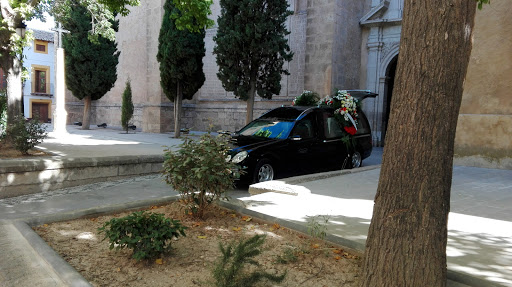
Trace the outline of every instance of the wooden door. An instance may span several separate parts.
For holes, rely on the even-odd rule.
[[[40,121],[40,122],[44,123],[48,122],[48,104],[42,103],[33,103],[32,106],[32,117],[34,118],[38,117]]]

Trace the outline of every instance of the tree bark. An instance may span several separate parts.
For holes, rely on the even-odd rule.
[[[23,115],[22,106],[22,84],[21,73],[22,67],[20,62],[17,56],[12,57],[12,65],[8,67],[7,72],[7,127],[10,127],[14,122],[15,117],[19,115]]]
[[[455,133],[466,73],[470,54],[476,2],[465,0],[405,0],[401,42],[395,86],[391,106],[391,113],[379,183],[365,251],[362,286],[446,286],[446,263],[447,221],[449,210]]]
[[[84,101],[84,107],[83,116],[82,129],[85,130],[89,130],[90,128],[90,117],[91,111],[90,113],[91,107],[91,96],[88,96],[83,99]]]
[[[174,126],[175,134],[174,138],[180,138],[181,133],[180,129],[181,123],[181,116],[182,96],[182,91],[180,82],[178,82],[177,87],[177,92],[176,97],[174,102],[175,120],[175,128]]]
[[[247,102],[246,111],[247,109],[246,118],[246,125],[250,123],[253,119],[253,114],[255,98],[256,90],[256,73],[252,72],[251,71],[250,82],[250,88],[248,97]]]

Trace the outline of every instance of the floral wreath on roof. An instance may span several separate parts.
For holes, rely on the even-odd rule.
[[[320,96],[315,92],[304,90],[299,96],[295,97],[295,98],[292,103],[293,106],[313,106],[317,105],[319,100],[320,100]]]
[[[357,131],[358,118],[359,118],[358,110],[360,109],[360,104],[358,100],[350,95],[346,90],[337,90],[334,96],[329,96],[321,100],[319,106],[329,106],[335,108],[334,114],[336,119],[341,125],[344,129],[344,131],[350,135],[354,135]]]
[[[358,122],[359,116],[358,112],[361,107],[360,103],[357,99],[350,95],[350,93],[345,90],[337,90],[333,96],[328,96],[320,101],[319,104],[321,106],[327,106],[331,107],[335,109],[334,116],[338,123],[342,126],[344,134],[342,140],[345,144],[349,150],[355,148],[356,144],[355,140],[353,136],[356,134],[358,127]]]
[[[303,93],[295,98],[292,103],[293,106],[311,106],[315,105],[322,106],[328,106],[335,109],[334,114],[336,121],[342,126],[344,135],[343,135],[342,139],[349,149],[356,146],[353,136],[356,134],[357,130],[359,116],[358,112],[361,107],[358,99],[352,97],[348,91],[344,90],[336,90],[333,96],[328,96],[321,100],[319,100],[318,94],[314,92],[305,90]]]

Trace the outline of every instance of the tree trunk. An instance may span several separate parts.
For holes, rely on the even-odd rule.
[[[250,88],[248,97],[247,102],[246,111],[247,109],[246,118],[246,125],[250,123],[253,119],[253,113],[255,97],[256,89],[256,73],[251,72],[250,81]]]
[[[405,0],[401,42],[395,86],[391,106],[391,114],[373,215],[366,244],[362,286],[446,286],[446,263],[447,221],[449,210],[455,132],[471,48],[471,42],[476,2],[465,0]]]
[[[84,101],[83,121],[82,125],[82,129],[85,130],[89,130],[90,128],[90,122],[91,100],[91,96],[88,96],[83,99]]]
[[[175,134],[175,138],[180,138],[181,130],[180,132],[181,122],[181,116],[182,96],[182,91],[180,82],[178,80],[177,89],[177,94],[174,102],[175,120],[175,128],[174,126]]]
[[[15,117],[19,115],[23,115],[22,106],[22,85],[21,72],[22,66],[17,56],[12,57],[12,65],[7,70],[7,127],[11,126],[14,122]]]

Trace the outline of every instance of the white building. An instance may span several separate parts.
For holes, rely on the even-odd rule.
[[[52,116],[52,106],[54,99],[54,45],[54,33],[40,30],[33,30],[34,37],[34,41],[31,46],[24,49],[23,54],[25,57],[23,64],[29,73],[29,79],[25,81],[23,88],[24,117],[28,118],[32,118],[37,116],[42,122],[51,122]]]

